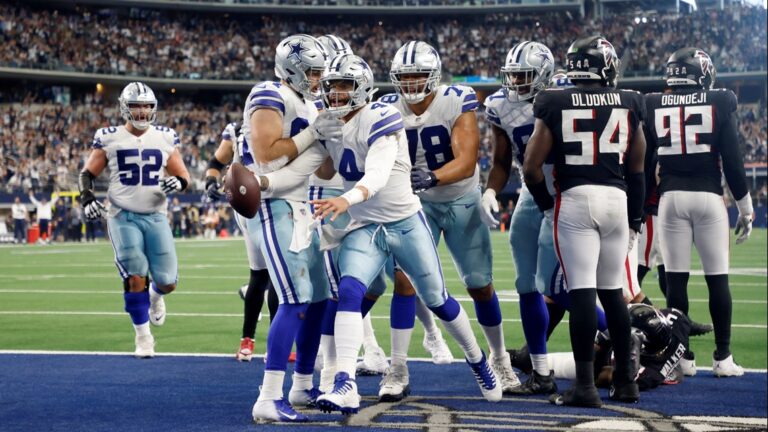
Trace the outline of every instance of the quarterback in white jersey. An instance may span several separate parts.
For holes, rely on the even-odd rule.
[[[501,192],[507,184],[516,157],[518,168],[522,167],[527,143],[534,130],[533,100],[537,93],[547,87],[553,74],[554,59],[549,49],[539,42],[524,41],[514,46],[508,53],[501,71],[503,88],[485,99],[486,117],[491,124],[495,141],[493,163],[482,201],[482,219],[489,226],[497,226],[498,222],[492,212],[498,212],[497,194]],[[515,287],[520,297],[520,313],[534,371],[523,385],[512,392],[516,394],[549,394],[557,390],[554,378],[550,373],[547,357],[547,330],[550,316],[543,295],[557,299],[556,293],[549,291],[557,263],[552,234],[551,215],[545,216],[536,205],[531,194],[523,183],[510,223],[510,244],[516,271]],[[545,178],[550,194],[554,194],[551,162],[544,167]]]
[[[437,243],[443,235],[464,285],[473,299],[478,320],[489,344],[492,364],[501,381],[503,390],[508,393],[521,384],[511,367],[504,340],[500,306],[492,284],[492,252],[489,229],[481,223],[478,161],[479,133],[475,112],[480,104],[472,87],[456,85],[439,85],[441,74],[441,62],[438,52],[426,42],[410,41],[401,47],[393,58],[390,77],[398,93],[382,97],[382,101],[391,103],[402,113],[412,164],[411,183],[415,192],[419,194],[430,229]]]
[[[160,325],[164,324],[166,311],[163,296],[177,288],[177,260],[171,231],[166,216],[167,195],[185,189],[191,179],[178,149],[179,139],[175,131],[167,127],[153,125],[156,115],[157,101],[151,89],[141,82],[132,82],[123,89],[119,98],[120,111],[127,124],[100,129],[95,135],[91,152],[79,179],[81,201],[86,217],[91,220],[101,218],[107,211],[95,196],[93,181],[108,165],[110,173],[108,195],[111,205],[107,224],[115,255],[115,262],[123,280],[125,309],[131,317],[135,330],[136,358],[150,358],[154,356],[154,340],[148,324]],[[148,274],[152,276],[151,285]]]
[[[383,103],[369,103],[374,90],[372,73],[366,62],[353,54],[333,58],[322,79],[324,101],[328,111],[340,117],[345,122],[341,137],[324,141],[324,148],[315,146],[312,152],[299,158],[313,158],[305,172],[311,174],[330,154],[335,168],[344,179],[345,193],[340,197],[312,201],[316,216],[322,218],[331,215],[331,221],[347,211],[360,227],[350,232],[342,239],[339,261],[340,278],[338,310],[335,321],[335,339],[338,370],[332,392],[319,397],[316,402],[321,410],[351,413],[358,411],[360,401],[355,380],[356,358],[363,338],[361,308],[361,302],[367,287],[380,271],[391,253],[406,273],[410,275],[418,293],[426,304],[443,320],[447,329],[465,350],[465,354],[485,397],[493,402],[501,399],[501,388],[497,385],[495,375],[474,337],[466,314],[458,303],[446,291],[438,255],[418,199],[412,192],[410,181],[411,164],[401,115],[394,107]],[[270,187],[279,188],[280,176],[267,177]]]

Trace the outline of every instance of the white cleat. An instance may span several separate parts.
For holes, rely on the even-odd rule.
[[[440,330],[438,329],[432,334],[425,333],[422,344],[425,350],[429,352],[432,357],[432,362],[437,365],[448,364],[453,362],[454,358],[443,337]]]
[[[684,376],[688,376],[690,377],[695,376],[697,372],[695,360],[693,359],[690,360],[682,358],[679,363],[679,366]]]
[[[714,375],[718,377],[731,377],[740,376],[744,375],[744,369],[740,365],[736,364],[731,354],[726,359],[719,361],[713,359],[713,367],[712,367]]]
[[[369,346],[364,348],[364,353],[363,360],[358,362],[356,368],[356,374],[364,376],[369,375],[380,375],[384,373],[389,366],[389,363],[383,350],[378,346]]]
[[[154,350],[155,344],[154,338],[150,333],[149,335],[137,336],[135,338],[135,344],[136,346],[134,354],[135,358],[152,358],[156,355]]]
[[[497,402],[501,400],[503,395],[502,389],[494,372],[487,360],[484,352],[482,358],[478,363],[470,363],[469,360],[466,360],[472,371],[485,399],[491,402]]]
[[[501,384],[502,392],[505,393],[510,393],[522,385],[518,377],[512,368],[509,353],[505,351],[500,357],[492,357],[491,365],[495,373]]]
[[[323,393],[330,393],[333,389],[336,372],[335,366],[327,365],[322,368],[320,375],[319,390]]]
[[[406,365],[393,365],[386,370],[383,378],[380,384],[379,397],[379,402],[396,402],[401,400],[410,394],[409,379],[409,371]]]
[[[316,407],[316,402],[318,397],[323,394],[317,387],[314,387],[310,389],[300,390],[296,390],[292,388],[289,393],[288,400],[291,405],[297,407]]]
[[[150,306],[149,310],[150,322],[153,325],[157,326],[161,326],[164,324],[166,317],[166,308],[164,300],[164,296],[158,294],[150,287]]]
[[[336,375],[332,392],[323,394],[317,398],[317,406],[320,411],[327,413],[338,411],[345,415],[356,414],[359,410],[360,402],[360,398],[355,380],[350,378],[346,372],[339,372]]]
[[[252,417],[255,423],[281,422],[306,422],[310,419],[306,415],[296,412],[288,401],[283,398],[276,400],[269,400],[257,401],[254,405],[252,411]]]

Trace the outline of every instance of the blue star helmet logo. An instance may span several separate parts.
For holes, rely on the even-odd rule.
[[[539,47],[539,52],[535,53],[535,55],[539,56],[541,59],[541,66],[543,66],[551,62],[550,57],[550,56],[547,52],[540,48]]]
[[[302,52],[306,51],[309,49],[303,47],[301,41],[299,41],[295,44],[289,44],[291,50],[287,57],[289,58],[294,57],[298,60],[300,60]]]
[[[369,68],[369,67],[365,62],[361,60],[362,61],[358,61],[354,63],[359,66],[364,70],[368,70]]]

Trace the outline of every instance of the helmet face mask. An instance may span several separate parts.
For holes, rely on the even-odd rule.
[[[397,51],[391,65],[390,78],[397,92],[407,104],[416,104],[421,102],[438,87],[441,79],[441,61],[439,55],[435,49],[427,43],[418,41],[410,41],[404,45]]]
[[[579,38],[569,47],[566,57],[567,77],[575,84],[598,81],[602,85],[608,87],[616,87],[620,68],[620,61],[613,45],[606,39],[601,36]]]
[[[716,70],[710,56],[704,51],[700,49],[692,47],[687,47],[679,50],[672,54],[667,62],[665,78],[668,86],[672,87],[679,86],[691,86],[700,87],[706,90],[713,88],[716,77]]]
[[[328,65],[320,81],[320,92],[325,110],[338,118],[342,118],[352,112],[365,106],[371,99],[377,89],[373,88],[374,78],[371,69],[363,59],[355,55],[348,54],[334,57]]]
[[[319,85],[319,77],[325,68],[328,58],[325,49],[319,41],[309,35],[299,34],[283,39],[277,46],[275,57],[275,74],[291,88],[308,100],[312,101],[320,98]]]
[[[554,70],[554,58],[550,50],[544,45],[538,42],[524,41],[514,46],[508,53],[504,65],[500,70],[500,77],[503,91],[509,100],[514,102],[530,100],[540,91],[547,87]]]
[[[147,129],[156,121],[157,101],[151,88],[140,82],[131,82],[122,90],[118,100],[121,117],[135,128],[142,131]]]

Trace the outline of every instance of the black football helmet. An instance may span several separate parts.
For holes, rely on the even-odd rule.
[[[567,76],[574,83],[600,81],[603,86],[610,87],[615,87],[618,79],[620,64],[616,51],[611,43],[601,35],[579,38],[571,44],[567,52],[566,59]]]
[[[707,90],[712,88],[714,84],[716,76],[716,72],[715,67],[709,55],[703,50],[693,47],[687,47],[678,50],[671,55],[667,61],[666,68],[666,81],[668,86],[697,86]]]
[[[642,353],[646,355],[653,355],[663,350],[669,345],[671,338],[671,331],[670,326],[666,319],[659,311],[652,306],[640,303],[641,304],[629,304],[629,311],[631,326],[643,333],[644,337]]]

